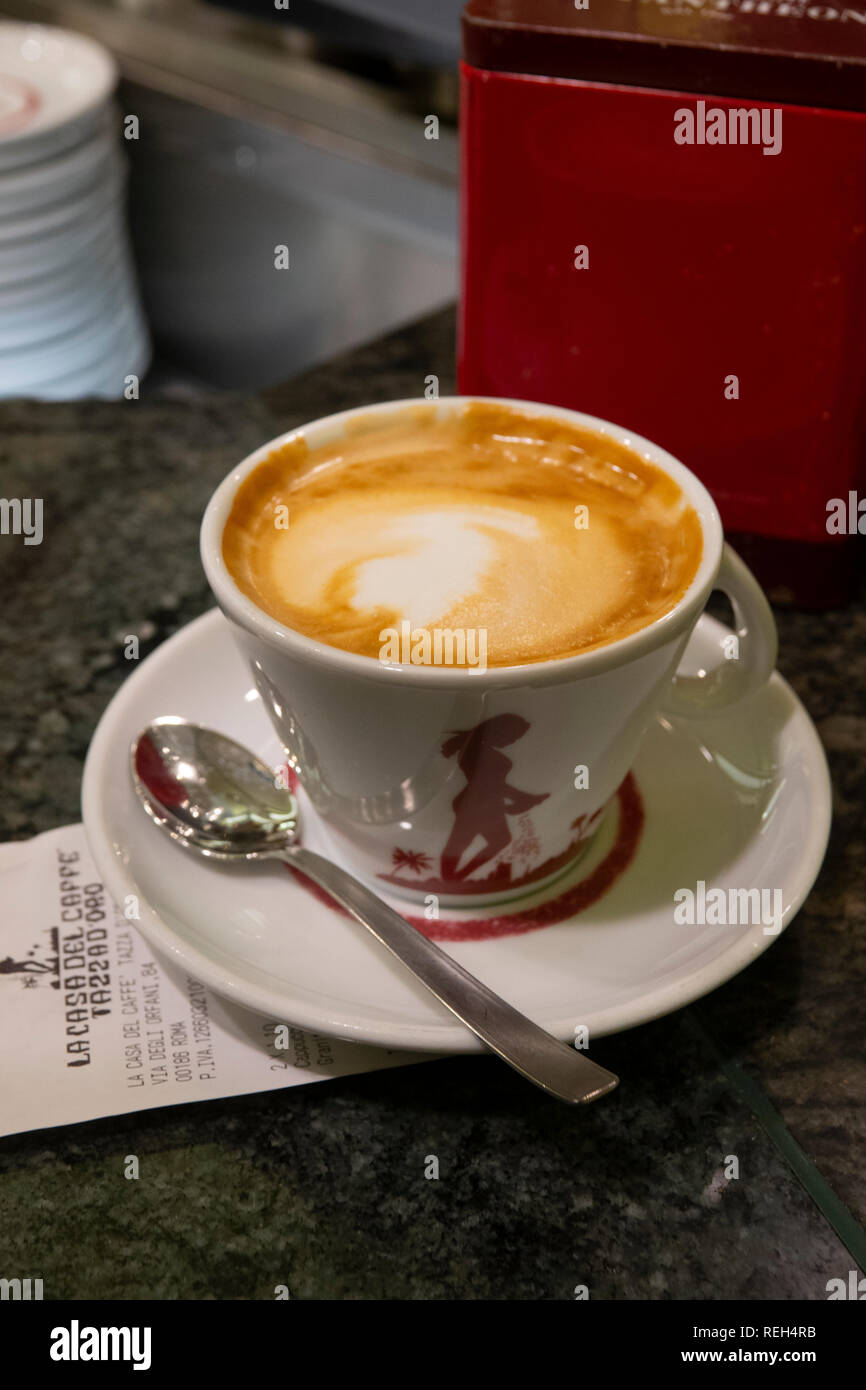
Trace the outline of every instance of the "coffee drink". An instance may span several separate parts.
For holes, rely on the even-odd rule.
[[[223,533],[223,559],[235,583],[262,611],[317,642],[369,657],[382,657],[384,632],[483,631],[488,666],[507,666],[563,658],[613,642],[650,624],[674,607],[695,577],[702,555],[701,521],[674,479],[630,448],[574,423],[480,400],[445,415],[422,405],[381,417],[374,410],[353,418],[344,435],[327,445],[310,448],[301,434],[276,449],[241,482]]]

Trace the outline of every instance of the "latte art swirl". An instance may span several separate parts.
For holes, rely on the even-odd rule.
[[[430,410],[411,408],[382,420],[374,412],[354,420],[350,432],[330,445],[309,449],[301,436],[272,453],[242,481],[223,534],[223,554],[238,587],[270,616],[318,641],[369,657],[380,655],[383,631],[408,623],[413,630],[484,630],[489,666],[505,666],[562,657],[605,644],[645,626],[675,605],[695,575],[702,549],[700,521],[675,482],[629,449],[564,422],[478,401],[442,419]]]

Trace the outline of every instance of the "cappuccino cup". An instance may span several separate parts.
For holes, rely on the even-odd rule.
[[[378,891],[449,908],[478,907],[545,890],[589,848],[637,755],[642,736],[657,713],[712,718],[756,692],[775,668],[776,632],[769,604],[748,569],[724,543],[718,510],[698,478],[664,450],[618,426],[574,411],[513,400],[457,397],[393,402],[329,416],[265,444],[242,462],[216,490],[202,519],[201,552],[206,575],[332,855]],[[716,587],[728,594],[736,620],[712,668],[688,675],[677,669],[709,595]]]

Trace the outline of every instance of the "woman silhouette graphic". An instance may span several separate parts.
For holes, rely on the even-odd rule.
[[[503,714],[492,717],[469,730],[456,731],[442,746],[441,751],[446,758],[457,756],[458,765],[468,784],[455,798],[452,804],[455,815],[454,825],[441,855],[441,874],[443,881],[462,881],[498,855],[512,840],[507,817],[524,813],[545,800],[549,794],[531,794],[510,786],[507,779],[514,763],[498,749],[518,741],[530,728],[528,721],[516,714]],[[485,843],[460,869],[460,860],[479,836]]]

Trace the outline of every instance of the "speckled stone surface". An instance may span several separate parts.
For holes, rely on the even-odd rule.
[[[866,1246],[864,991],[866,987],[866,710],[866,603],[832,615],[779,614],[781,667],[813,716],[828,749],[836,793],[836,820],[825,869],[794,926],[748,971],[691,1009],[596,1045],[593,1055],[628,1079],[606,1102],[577,1112],[549,1100],[489,1058],[457,1058],[258,1096],[173,1108],[0,1140],[0,1264],[3,1270],[39,1270],[48,1298],[271,1298],[278,1283],[307,1299],[571,1299],[578,1284],[600,1299],[825,1299],[827,1281],[856,1268]],[[121,639],[138,632],[143,654],[210,605],[197,554],[197,525],[212,487],[249,449],[283,429],[342,407],[423,393],[426,376],[437,374],[442,394],[453,387],[453,315],[447,312],[260,396],[145,389],[139,402],[60,405],[0,403],[0,494],[44,497],[46,544],[28,549],[0,543],[0,771],[0,838],[21,838],[79,818],[80,771],[89,739],[106,703],[128,672]],[[121,1171],[126,1154],[138,1154],[142,1177],[129,1184]],[[439,1181],[423,1177],[428,1154],[439,1159]],[[740,1178],[724,1179],[726,1157],[739,1157]]]

